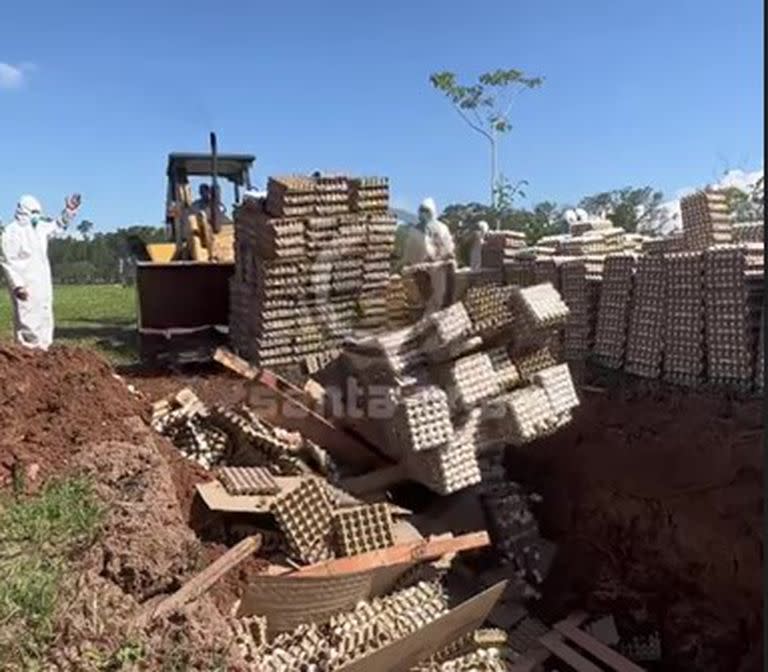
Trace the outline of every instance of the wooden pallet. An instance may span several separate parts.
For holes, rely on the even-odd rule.
[[[616,672],[644,672],[643,669],[578,627],[588,618],[586,614],[580,612],[573,614],[566,619],[555,624],[551,630],[539,638],[540,646],[527,652],[511,666],[509,672],[539,672],[543,663],[552,656],[554,656],[578,672],[605,672],[609,670]],[[590,658],[585,657],[585,653],[589,654]]]

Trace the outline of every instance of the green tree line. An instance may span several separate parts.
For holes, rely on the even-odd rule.
[[[84,222],[77,227],[83,237],[59,237],[51,239],[49,243],[49,257],[51,264],[53,280],[55,284],[111,284],[132,282],[135,261],[145,258],[144,243],[164,242],[165,234],[162,228],[143,226],[135,226],[119,229],[113,232],[88,234],[92,227],[89,222]],[[0,283],[5,283],[5,278],[0,276]]]

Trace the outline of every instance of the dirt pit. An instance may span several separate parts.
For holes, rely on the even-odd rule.
[[[509,475],[513,480],[534,485],[545,498],[540,513],[543,533],[561,546],[558,559],[544,590],[543,611],[554,614],[585,608],[615,615],[620,628],[661,632],[664,662],[653,670],[747,672],[760,669],[763,541],[762,400],[740,400],[634,383],[623,378],[601,391],[584,392],[572,425],[550,438],[509,454]],[[73,579],[72,597],[60,621],[61,636],[55,653],[63,669],[73,669],[89,647],[105,650],[121,645],[138,610],[170,593],[225,550],[228,540],[204,533],[207,521],[194,499],[195,485],[209,478],[209,473],[183,458],[171,444],[150,434],[137,415],[148,416],[149,403],[189,385],[206,403],[236,403],[242,399],[242,380],[213,369],[192,369],[178,375],[123,371],[123,383],[103,360],[89,351],[67,348],[32,354],[10,346],[0,346],[0,478],[8,485],[14,465],[23,467],[33,487],[50,477],[83,470],[91,473],[110,510],[104,535]],[[182,656],[187,669],[210,669],[224,658],[231,667],[224,613],[261,561],[245,564],[179,617],[156,625],[146,634],[153,656]],[[125,383],[134,386],[141,398],[132,395]]]
[[[511,478],[532,483],[545,498],[540,512],[543,533],[560,545],[559,558],[544,590],[546,604],[552,611],[585,607],[614,614],[631,627],[661,632],[664,670],[727,672],[759,670],[762,648],[763,476],[763,399],[728,399],[720,393],[696,393],[624,380],[599,392],[584,392],[573,423],[555,436],[510,455],[509,471]]]

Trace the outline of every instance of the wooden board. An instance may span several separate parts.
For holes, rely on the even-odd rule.
[[[207,567],[196,575],[172,595],[163,600],[152,612],[152,618],[160,618],[182,607],[186,604],[197,599],[206,592],[220,579],[228,572],[254,553],[261,547],[261,537],[257,535],[244,539],[226,552]]]
[[[562,637],[557,631],[551,631],[539,638],[539,641],[552,653],[558,658],[579,672],[604,672],[602,670],[564,642]]]
[[[353,556],[336,559],[308,566],[296,571],[294,576],[300,577],[313,576],[330,576],[365,571],[377,568],[419,562],[438,558],[451,553],[480,548],[490,545],[488,532],[482,531],[451,538],[432,539],[402,544]]]
[[[569,618],[554,625],[555,630],[598,659],[618,672],[645,672],[642,668],[587,633],[579,629]]]
[[[406,672],[420,662],[428,658],[444,647],[462,638],[481,626],[504,590],[504,583],[500,583],[470,599],[414,633],[382,648],[369,655],[341,668],[342,672]]]

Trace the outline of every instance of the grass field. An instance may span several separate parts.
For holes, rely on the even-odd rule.
[[[126,363],[136,359],[135,335],[135,288],[115,285],[62,285],[54,288],[54,308],[56,324],[55,338],[59,342],[75,343],[95,348],[117,363]],[[11,338],[11,310],[7,289],[0,287],[0,339]]]

